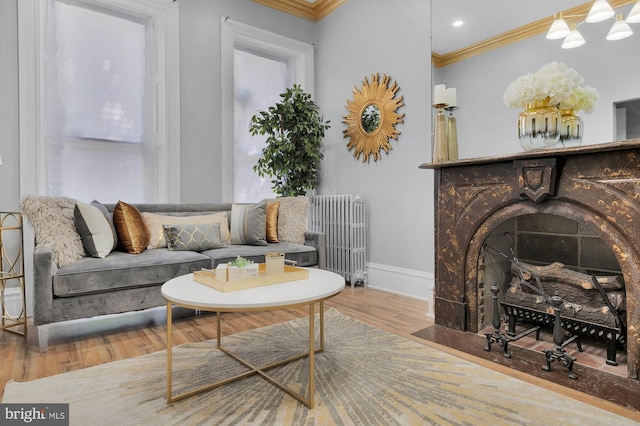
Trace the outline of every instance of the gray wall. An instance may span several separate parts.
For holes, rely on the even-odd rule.
[[[430,4],[422,0],[406,0],[392,3],[386,0],[351,0],[318,23],[317,66],[316,80],[318,102],[325,117],[331,120],[332,126],[325,140],[325,160],[322,167],[320,193],[333,194],[363,194],[368,202],[369,220],[369,284],[373,287],[383,288],[427,299],[431,297],[433,264],[433,171],[418,169],[419,164],[430,161],[431,117]],[[400,86],[397,96],[403,96],[405,105],[397,111],[405,114],[404,123],[398,125],[399,139],[390,141],[393,149],[380,160],[367,163],[354,159],[353,152],[346,149],[347,139],[343,138],[343,117],[347,114],[346,101],[351,98],[354,86],[361,88],[364,76],[370,79],[371,73],[387,74]]]
[[[18,137],[19,133],[18,118],[18,76],[17,57],[18,53],[17,34],[17,7],[16,0],[0,0],[0,154],[3,164],[0,168],[0,211],[14,211],[18,209],[19,191],[19,148]]]

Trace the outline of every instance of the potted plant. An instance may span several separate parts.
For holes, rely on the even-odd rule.
[[[281,100],[269,108],[254,115],[251,119],[250,131],[251,135],[267,135],[266,145],[262,151],[262,155],[253,169],[260,177],[268,176],[272,178],[272,190],[280,196],[286,197],[304,195],[308,190],[316,188],[318,181],[318,172],[321,161],[324,156],[321,150],[322,142],[326,130],[330,128],[329,121],[324,122],[317,106],[309,94],[302,90],[300,85],[295,84],[280,95]]]

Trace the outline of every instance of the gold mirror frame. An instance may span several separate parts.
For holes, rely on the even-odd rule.
[[[388,153],[392,148],[389,142],[390,138],[397,139],[400,132],[396,130],[395,125],[403,122],[404,115],[397,114],[397,109],[404,105],[402,96],[395,98],[396,92],[400,89],[395,82],[389,87],[391,78],[385,74],[381,81],[379,74],[372,74],[370,83],[365,76],[361,90],[354,86],[353,95],[353,100],[347,100],[348,115],[344,117],[343,123],[349,126],[343,132],[343,137],[350,139],[346,146],[350,152],[354,148],[353,156],[357,159],[363,154],[363,162],[369,162],[370,156],[376,161],[381,158],[381,149]],[[363,115],[366,109],[372,105],[376,106],[380,115],[379,127],[368,133],[362,126]]]

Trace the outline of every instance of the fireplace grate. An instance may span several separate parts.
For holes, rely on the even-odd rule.
[[[618,346],[622,346],[626,345],[626,334],[619,328],[612,327],[567,317],[561,317],[561,327],[573,335],[586,336],[606,341],[607,347],[607,365],[617,365],[616,354]],[[524,321],[529,322],[539,325],[553,327],[555,320],[553,314],[525,307],[514,305],[507,303],[500,303],[508,317],[508,328],[509,334],[515,334],[516,321]]]

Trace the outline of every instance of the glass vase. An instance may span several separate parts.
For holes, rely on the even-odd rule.
[[[551,148],[559,142],[560,138],[561,114],[558,108],[549,104],[548,99],[527,105],[527,109],[519,114],[518,119],[518,137],[521,147],[526,151],[541,149]]]
[[[580,146],[582,142],[583,132],[583,120],[571,110],[561,110],[561,121],[560,144],[564,147]]]

